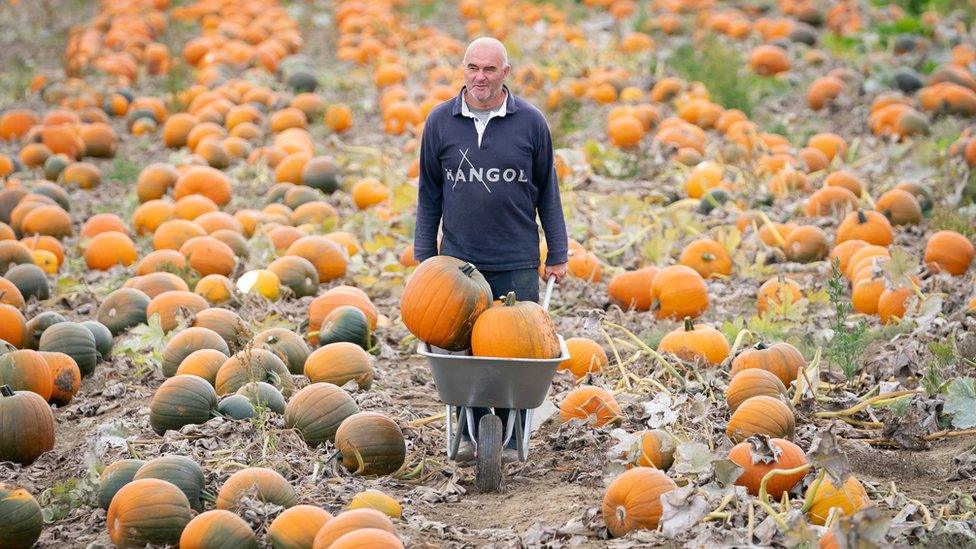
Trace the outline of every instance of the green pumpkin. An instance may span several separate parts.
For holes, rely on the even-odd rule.
[[[164,480],[178,487],[186,496],[192,508],[198,512],[202,510],[201,493],[202,495],[205,480],[203,471],[197,463],[188,457],[177,455],[166,455],[146,462],[135,474],[132,480],[137,480],[149,478]]]
[[[235,420],[243,420],[253,418],[255,411],[250,401],[245,395],[235,394],[222,398],[217,405],[217,412],[225,417],[228,417]]]
[[[266,408],[277,414],[283,414],[285,409],[286,404],[284,398],[279,390],[274,386],[264,382],[250,382],[241,387],[236,394],[246,397],[253,406]]]
[[[273,385],[279,389],[284,396],[290,396],[294,390],[294,382],[288,369],[280,358],[269,350],[260,348],[252,348],[247,351],[242,351],[230,357],[218,370],[215,380],[216,393],[221,396],[235,392],[246,384],[253,381],[264,381]]]
[[[66,354],[75,360],[83,377],[93,373],[100,356],[97,350],[95,339],[91,331],[82,324],[73,322],[60,322],[48,328],[41,336],[38,347],[39,351],[60,352]]]
[[[267,268],[277,275],[281,284],[291,290],[297,298],[317,295],[319,284],[318,273],[314,265],[308,260],[299,256],[284,256],[273,260]]]
[[[108,328],[114,337],[135,326],[147,323],[147,316],[146,311],[151,300],[144,292],[133,288],[120,288],[110,293],[100,305],[97,314],[97,320]]]
[[[84,326],[91,332],[95,340],[96,345],[96,349],[102,360],[106,360],[110,353],[113,345],[113,337],[111,331],[103,324],[97,321],[91,320],[80,323]]]
[[[204,423],[213,417],[217,402],[217,396],[212,386],[205,379],[191,375],[178,375],[166,380],[157,390],[150,404],[149,424],[157,435],[162,435],[168,430],[177,430],[186,425]]]
[[[71,207],[70,199],[64,188],[52,182],[56,179],[50,178],[50,181],[45,181],[38,184],[31,189],[31,194],[39,194],[47,196],[55,201],[60,207],[66,211],[70,211]]]
[[[339,387],[330,383],[313,383],[299,391],[290,399],[285,409],[284,424],[286,428],[293,428],[297,430],[308,445],[314,447],[326,441],[334,441],[335,434],[343,420],[360,411],[356,401],[345,391]]]
[[[32,495],[27,490],[8,484],[0,483],[0,547],[11,549],[28,549],[35,543],[40,536],[43,526],[43,517],[40,505]]]
[[[319,347],[336,342],[349,342],[360,346],[365,350],[369,350],[370,342],[369,320],[363,311],[357,307],[349,305],[344,305],[336,308],[327,315],[323,322],[318,334],[318,343]]]
[[[728,201],[731,197],[725,189],[719,188],[712,188],[705,192],[705,194],[701,197],[698,212],[706,215],[710,213],[717,207]]]
[[[132,481],[135,475],[138,471],[146,462],[138,459],[125,459],[113,463],[108,466],[102,471],[96,496],[96,500],[99,507],[107,510],[115,494],[125,485]]]
[[[43,270],[32,262],[31,264],[19,264],[9,269],[3,276],[18,288],[25,300],[29,300],[32,295],[38,301],[47,300],[50,296],[50,289],[46,275]]]
[[[311,351],[306,343],[297,333],[281,328],[273,328],[262,331],[253,338],[253,346],[268,349],[280,357],[286,364],[290,372],[295,375],[302,375],[304,371],[304,365]]]
[[[56,312],[49,311],[38,314],[26,323],[27,334],[24,348],[37,350],[40,338],[44,331],[50,327],[58,323],[67,321],[63,316]]]

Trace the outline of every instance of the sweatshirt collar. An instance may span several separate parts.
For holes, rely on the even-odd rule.
[[[464,94],[466,90],[466,86],[462,86],[460,92],[455,98],[453,103],[452,114],[455,116],[461,115],[468,110],[464,100]],[[519,109],[514,95],[504,83],[503,86],[507,94],[506,100],[504,104],[504,113],[514,113]]]

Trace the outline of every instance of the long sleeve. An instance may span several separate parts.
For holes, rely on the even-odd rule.
[[[538,144],[533,163],[533,181],[539,182],[538,213],[546,239],[547,251],[546,264],[551,266],[567,262],[568,246],[568,237],[555,168],[553,151],[550,131],[543,118],[539,132]]]
[[[429,118],[423,132],[420,150],[418,197],[414,238],[414,256],[416,260],[422,261],[438,254],[437,237],[442,214],[443,188],[443,174],[438,156],[436,129],[432,123],[432,118]]]

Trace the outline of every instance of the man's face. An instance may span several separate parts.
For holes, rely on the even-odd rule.
[[[498,98],[501,94],[504,81],[510,71],[510,66],[506,64],[497,50],[487,45],[472,48],[465,60],[465,83],[468,92],[475,101],[482,104],[490,103]]]

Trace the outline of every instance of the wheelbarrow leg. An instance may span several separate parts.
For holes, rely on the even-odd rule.
[[[447,449],[448,459],[455,460],[467,421],[466,414],[461,413],[455,428],[452,424],[455,412],[454,408],[450,405],[445,405],[446,409],[446,413]]]
[[[521,421],[516,422],[516,427],[517,447],[520,461],[527,461],[528,456],[529,444],[533,414],[533,409],[525,410],[526,418],[524,428]],[[517,412],[521,413],[522,409]]]

